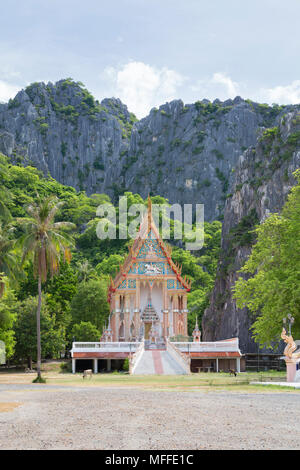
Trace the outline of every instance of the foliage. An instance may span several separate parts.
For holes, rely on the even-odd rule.
[[[15,342],[14,324],[16,319],[16,315],[19,305],[15,296],[11,289],[7,288],[4,294],[0,300],[0,340],[5,343],[6,353],[6,358],[11,358],[14,352]]]
[[[253,325],[254,338],[262,345],[271,345],[272,341],[279,341],[283,318],[290,312],[295,318],[294,335],[300,335],[300,254],[299,250],[300,242],[300,171],[295,174],[298,178],[298,185],[293,188],[280,215],[275,213],[271,215],[256,229],[257,241],[248,260],[240,272],[248,278],[240,277],[234,287],[234,294],[239,308],[247,306],[252,314],[257,317]]]
[[[37,356],[37,350],[36,346],[37,342],[36,313],[38,301],[37,297],[29,297],[21,303],[18,312],[15,326],[16,346],[15,357],[20,360],[30,357],[36,360]],[[51,316],[46,302],[43,302],[41,310],[41,344],[42,358],[48,358],[46,357],[56,358],[60,357],[60,353],[64,348],[64,335],[61,329],[55,328],[55,316]]]
[[[5,285],[3,278],[4,274],[5,275],[10,277],[11,281],[15,281],[18,276],[20,272],[18,264],[18,259],[15,252],[15,242],[13,238],[13,231],[12,227],[5,223],[0,221],[0,299],[3,293]]]
[[[95,327],[96,326],[89,321],[86,322],[82,321],[78,324],[74,324],[71,333],[72,338],[76,338],[73,340],[79,342],[89,341],[91,342],[100,340],[100,331]]]
[[[108,279],[103,278],[101,279],[93,279],[86,282],[82,282],[78,285],[78,289],[71,303],[71,308],[72,322],[77,324],[83,321],[92,323],[97,329],[101,331],[109,314],[109,307],[107,301],[107,291]]]
[[[119,269],[119,265],[123,263],[124,261],[124,256],[123,256],[119,254],[113,254],[109,256],[104,258],[96,267],[96,271],[97,271],[99,275],[102,274],[109,275],[113,277],[116,275]]]
[[[128,357],[124,360],[122,368],[123,370],[128,372],[129,370],[129,359]]]
[[[255,234],[254,229],[255,226],[259,221],[257,214],[255,209],[251,209],[247,215],[243,216],[238,224],[231,229],[229,233],[230,245],[234,248],[238,246],[246,246],[250,245],[254,242],[255,238]]]

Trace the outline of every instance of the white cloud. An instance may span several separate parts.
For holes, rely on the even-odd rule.
[[[242,93],[243,85],[234,81],[226,74],[222,72],[217,72],[212,75],[203,79],[199,80],[194,84],[192,84],[190,88],[193,93],[195,97],[194,100],[199,99],[204,99],[204,98],[212,100],[212,101],[217,98],[221,100],[225,100],[230,98],[234,98]]]
[[[262,97],[265,97],[265,99],[268,103],[289,104],[296,104],[300,103],[300,80],[294,80],[291,84],[284,86],[275,86],[274,88],[270,88],[262,89],[260,93]]]
[[[213,84],[218,84],[223,86],[228,98],[233,98],[237,96],[239,87],[238,83],[234,82],[231,78],[226,75],[222,73],[218,72],[219,73],[214,73],[214,74],[211,81]]]
[[[20,87],[13,85],[12,85],[7,82],[0,80],[0,102],[7,102],[10,98],[14,98],[17,93],[20,89]]]
[[[152,107],[158,106],[167,101],[174,99],[178,93],[178,90],[185,80],[185,77],[176,72],[165,67],[160,69],[141,62],[131,61],[119,69],[108,67],[105,70],[106,79],[111,82],[113,93],[118,97],[140,118],[148,114]]]

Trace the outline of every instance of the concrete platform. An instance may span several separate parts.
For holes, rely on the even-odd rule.
[[[286,387],[290,387],[300,389],[300,382],[250,382],[250,384],[259,385],[274,385]]]

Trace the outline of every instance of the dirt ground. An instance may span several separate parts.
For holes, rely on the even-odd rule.
[[[228,391],[221,387],[213,391],[201,390],[190,391],[142,389],[117,386],[92,386],[20,384],[1,384],[0,385],[0,449],[142,449],[274,449],[300,449],[300,394],[276,390],[252,393]]]

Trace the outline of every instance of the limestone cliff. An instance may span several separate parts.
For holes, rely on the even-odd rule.
[[[99,192],[106,192],[115,199],[126,189],[140,194],[145,197],[148,193],[157,194],[168,198],[171,203],[204,203],[206,221],[222,217],[226,198],[233,180],[233,172],[239,157],[246,148],[255,144],[259,127],[274,126],[281,115],[294,108],[262,105],[238,97],[224,102],[203,100],[186,106],[181,100],[175,100],[151,111],[144,119],[137,121],[134,116],[120,100],[113,98],[104,100],[100,103],[78,82],[67,79],[54,84],[35,83],[22,90],[7,104],[0,104],[0,151],[10,156],[13,161],[26,165],[33,164],[62,183],[86,190],[88,194]]]
[[[285,114],[280,120],[278,126],[262,131],[258,139],[257,145],[246,150],[239,160],[235,173],[235,179],[231,197],[226,200],[222,233],[221,259],[219,264],[217,276],[209,307],[205,312],[202,324],[203,339],[209,341],[239,336],[242,352],[257,352],[257,346],[252,339],[249,330],[252,321],[248,309],[238,309],[232,297],[231,290],[236,280],[240,276],[237,272],[244,263],[251,251],[251,244],[255,241],[252,231],[254,225],[264,220],[270,212],[279,212],[282,207],[291,188],[295,181],[292,173],[300,166],[300,114],[298,110]]]

